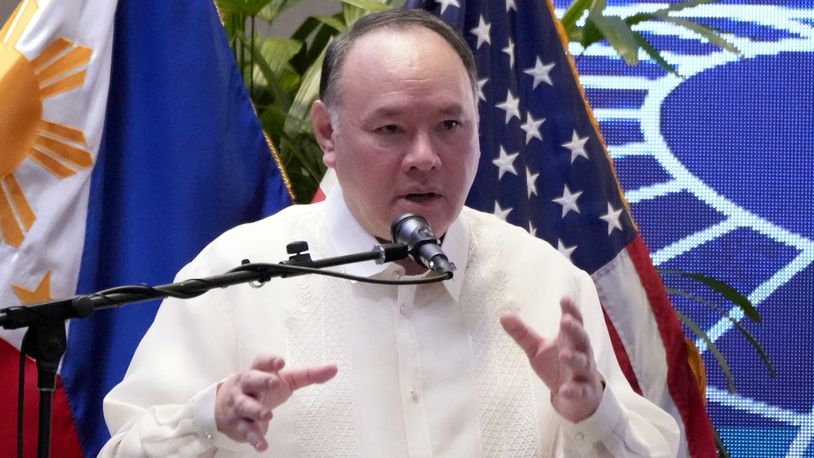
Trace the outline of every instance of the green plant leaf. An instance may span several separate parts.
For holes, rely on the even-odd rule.
[[[260,45],[260,53],[267,64],[274,73],[280,75],[289,65],[289,61],[301,50],[302,43],[296,40],[273,37],[269,37]]]
[[[298,4],[302,0],[271,0],[267,5],[263,7],[257,15],[259,19],[266,21],[270,23],[274,21],[288,9]]]
[[[354,23],[361,17],[367,13],[365,9],[349,3],[343,1],[342,17],[345,23],[349,26]]]
[[[731,393],[737,393],[730,367],[725,357],[703,329],[698,326],[694,321],[677,310],[676,312],[679,318],[688,328],[706,343],[707,347],[717,360],[718,364],[725,376],[727,383],[728,391]]]
[[[726,447],[724,442],[721,438],[717,430],[713,425],[712,429],[718,453],[718,458],[730,458],[730,455]]]
[[[274,142],[279,143],[281,140],[284,134],[282,127],[284,125],[287,114],[287,110],[282,110],[278,107],[273,105],[263,107],[262,112],[259,117],[261,124],[268,135]]]
[[[387,10],[392,8],[387,2],[383,2],[374,0],[342,0],[342,3],[346,5],[351,5],[368,12],[374,12]],[[350,25],[352,22],[347,23]]]
[[[298,141],[298,136],[293,137],[287,136],[283,136],[283,140],[281,148],[285,148],[289,160],[287,170],[293,170],[300,174],[305,178],[307,178],[315,190],[318,185],[320,179],[323,174],[319,169],[314,167],[314,161],[305,153],[309,150],[306,146],[311,142],[306,142]],[[313,191],[309,195],[300,188],[298,194],[310,202]],[[300,167],[290,167],[294,161]],[[296,161],[291,160],[296,158]]]
[[[316,18],[321,22],[339,32],[343,32],[347,30],[348,26],[341,20],[335,16],[320,16]]]
[[[271,66],[267,58],[263,55],[258,47],[249,48],[253,53],[255,66],[264,79],[257,81],[262,85],[266,86],[273,96],[276,104],[282,104],[286,106],[290,103],[288,94],[280,84],[279,79],[280,69],[275,70]],[[251,78],[256,77],[252,71]],[[272,38],[268,40],[281,40]]]
[[[243,24],[245,23],[246,15],[228,11],[227,11],[218,6],[222,21],[226,30],[227,38],[236,54],[235,43],[237,35],[243,33]]]
[[[727,319],[746,337],[749,342],[758,353],[764,365],[769,373],[772,377],[776,377],[776,370],[771,361],[767,352],[758,339],[742,325],[739,320],[735,320],[724,310],[711,302],[689,292],[670,287],[666,287],[667,294],[676,295],[688,298],[696,302],[706,306],[715,311],[722,317]]]
[[[758,323],[762,322],[762,318],[752,303],[744,296],[733,287],[723,281],[698,273],[694,273],[676,269],[664,269],[658,268],[659,273],[673,274],[688,278],[700,283],[721,294],[728,300],[742,309],[745,314],[753,321]]]
[[[320,26],[320,22],[317,18],[313,17],[307,17],[303,22],[296,30],[293,34],[291,38],[301,42],[305,42],[312,33]]]
[[[630,25],[634,25],[648,20],[661,19],[671,13],[695,7],[703,4],[716,3],[721,0],[691,0],[681,3],[677,3],[661,9],[648,13],[638,13],[624,19]]]
[[[580,44],[585,48],[603,39],[602,33],[596,26],[593,21],[586,20],[585,24],[581,31],[581,35]]]
[[[331,40],[336,36],[337,32],[332,28],[323,25],[314,36],[307,56],[308,67],[317,62],[321,64],[323,60],[322,56]],[[302,72],[308,71],[306,67]]]
[[[634,31],[633,34],[634,38],[642,49],[660,66],[667,71],[679,77],[681,77],[676,68],[665,60],[658,50],[640,34]]]
[[[575,0],[568,8],[564,14],[560,22],[561,22],[565,30],[569,35],[578,21],[589,7],[593,0]]]
[[[300,51],[291,61],[292,66],[300,74],[304,73],[317,57],[335,31],[331,28],[326,26],[315,17],[308,17],[291,37],[299,41],[304,44]]]
[[[295,120],[302,122],[307,121],[310,107],[313,102],[318,96],[322,62],[327,48],[323,48],[319,58],[315,60],[302,76],[301,85],[291,105],[289,112],[289,118],[286,122],[285,130],[289,135],[298,130],[295,126]]]
[[[591,14],[600,15],[601,15],[604,10],[606,9],[607,5],[607,0],[594,0],[590,6],[590,10]]]
[[[741,51],[736,46],[719,35],[715,30],[703,25],[691,21],[686,19],[666,16],[662,18],[663,21],[673,23],[692,31],[705,38],[719,47],[733,53],[740,55]]]
[[[617,52],[627,64],[633,66],[638,65],[638,52],[639,46],[629,26],[618,16],[606,16],[595,14],[593,8],[586,21],[586,29],[589,22],[595,26],[601,34]],[[583,46],[588,46],[584,43]]]
[[[257,16],[260,11],[267,5],[274,0],[217,0],[218,9],[224,13],[235,13],[247,16]]]
[[[244,0],[216,0],[215,2],[219,11],[224,14],[238,14],[247,15],[248,10],[249,6]]]

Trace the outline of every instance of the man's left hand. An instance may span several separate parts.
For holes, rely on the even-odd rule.
[[[560,302],[562,313],[558,335],[552,339],[543,338],[520,319],[516,314],[509,312],[502,314],[500,321],[504,329],[525,352],[534,371],[548,387],[552,394],[551,402],[556,411],[566,419],[572,422],[578,422],[585,419],[594,413],[599,405],[604,390],[601,376],[597,370],[589,338],[585,330],[581,313],[571,299],[563,298]]]

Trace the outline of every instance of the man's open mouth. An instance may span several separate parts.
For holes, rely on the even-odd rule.
[[[424,201],[433,199],[439,196],[439,195],[435,193],[430,192],[428,193],[410,193],[405,196],[408,200],[415,201]]]

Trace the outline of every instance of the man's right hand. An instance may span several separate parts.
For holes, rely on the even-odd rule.
[[[249,369],[235,374],[222,383],[217,390],[215,413],[216,424],[219,431],[238,442],[248,442],[258,451],[264,451],[268,446],[265,436],[273,409],[285,402],[295,390],[316,383],[324,383],[336,375],[338,368],[334,365],[328,365],[305,368],[283,370],[285,362],[281,357],[270,355],[261,355],[256,358]]]

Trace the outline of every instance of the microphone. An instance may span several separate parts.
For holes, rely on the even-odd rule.
[[[445,275],[452,278],[455,267],[441,249],[440,242],[433,232],[429,224],[425,218],[417,214],[408,213],[400,216],[394,221],[391,227],[391,231],[393,242],[406,244],[409,254],[416,262],[440,275]]]

